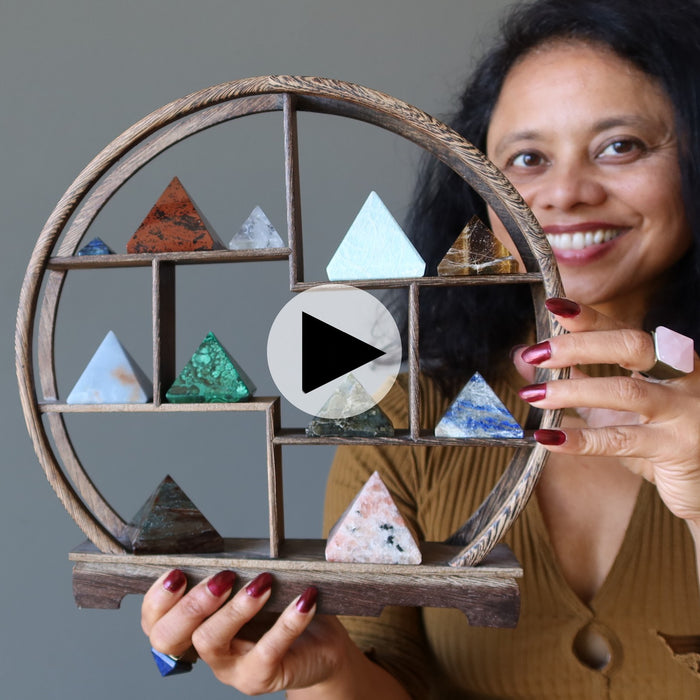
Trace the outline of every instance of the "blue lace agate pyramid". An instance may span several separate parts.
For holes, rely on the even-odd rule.
[[[468,381],[435,428],[435,435],[441,437],[474,438],[522,438],[524,434],[520,426],[481,375],[477,372]]]
[[[67,404],[82,404],[147,403],[152,399],[152,383],[131,356],[121,344],[114,332],[110,330],[105,337],[76,383],[66,400]]]
[[[382,201],[375,192],[371,192],[329,263],[326,269],[329,280],[380,279],[422,277],[425,271],[425,262]]]

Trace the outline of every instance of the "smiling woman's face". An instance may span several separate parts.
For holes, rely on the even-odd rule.
[[[683,207],[672,103],[654,80],[607,49],[587,44],[559,42],[533,51],[512,68],[505,81],[490,123],[487,139],[487,155],[502,170],[525,199],[546,232],[554,250],[567,296],[625,320],[639,322],[663,273],[687,251],[691,238]],[[505,234],[501,223],[491,217],[496,235]]]

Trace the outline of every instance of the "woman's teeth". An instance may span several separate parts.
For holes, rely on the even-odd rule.
[[[620,235],[621,229],[612,229],[602,230],[556,234],[547,234],[547,238],[552,248],[560,250],[582,250],[588,247],[610,241]]]

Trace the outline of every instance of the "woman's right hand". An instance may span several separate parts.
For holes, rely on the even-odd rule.
[[[310,586],[287,607],[256,642],[239,636],[241,629],[258,615],[270,596],[274,578],[267,572],[259,575],[229,599],[235,580],[235,573],[223,571],[197,584],[186,592],[186,574],[176,569],[160,577],[145,595],[142,607],[142,627],[155,650],[178,657],[193,647],[201,659],[211,667],[217,679],[247,694],[256,695],[290,689],[317,686],[319,690],[348,682],[347,672],[352,660],[369,663],[353,643],[338,620],[331,616],[315,616],[317,590]]]

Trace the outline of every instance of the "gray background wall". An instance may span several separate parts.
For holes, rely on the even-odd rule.
[[[79,610],[73,605],[68,551],[84,538],[52,492],[35,457],[22,417],[15,381],[12,340],[18,293],[36,239],[53,206],[81,169],[99,150],[138,119],[167,102],[208,85],[249,76],[276,73],[320,75],[366,84],[440,116],[452,109],[452,98],[505,0],[355,0],[348,2],[313,0],[198,1],[166,0],[0,0],[0,190],[1,232],[0,437],[0,531],[3,543],[0,582],[0,695],[13,700],[44,698],[120,698],[239,697],[217,683],[205,667],[178,679],[160,680],[139,627],[139,598],[127,596],[119,612]],[[110,502],[126,517],[132,516],[165,473],[171,474],[225,536],[265,536],[266,511],[260,427],[253,420],[234,427],[229,418],[130,417],[72,416],[68,423],[79,454]],[[285,231],[279,125],[274,114],[222,126],[177,147],[137,175],[101,213],[92,232],[120,250],[172,176],[177,174],[226,242],[256,204],[261,204],[280,231]],[[305,231],[317,238],[306,246],[309,277],[322,277],[323,266],[370,190],[375,188],[399,219],[406,211],[417,158],[416,150],[367,126],[312,115],[300,121]],[[277,393],[268,378],[261,346],[274,315],[288,297],[283,263],[265,266],[190,268],[178,274],[178,366],[183,364],[206,332],[212,328],[255,380],[261,394]],[[149,363],[150,324],[147,274],[135,270],[72,275],[62,298],[57,331],[58,381],[65,396],[106,331],[112,328],[147,370]],[[323,447],[307,452],[285,452],[285,488],[289,536],[318,537],[325,473],[332,453]],[[285,407],[286,423],[298,424],[303,420]]]

